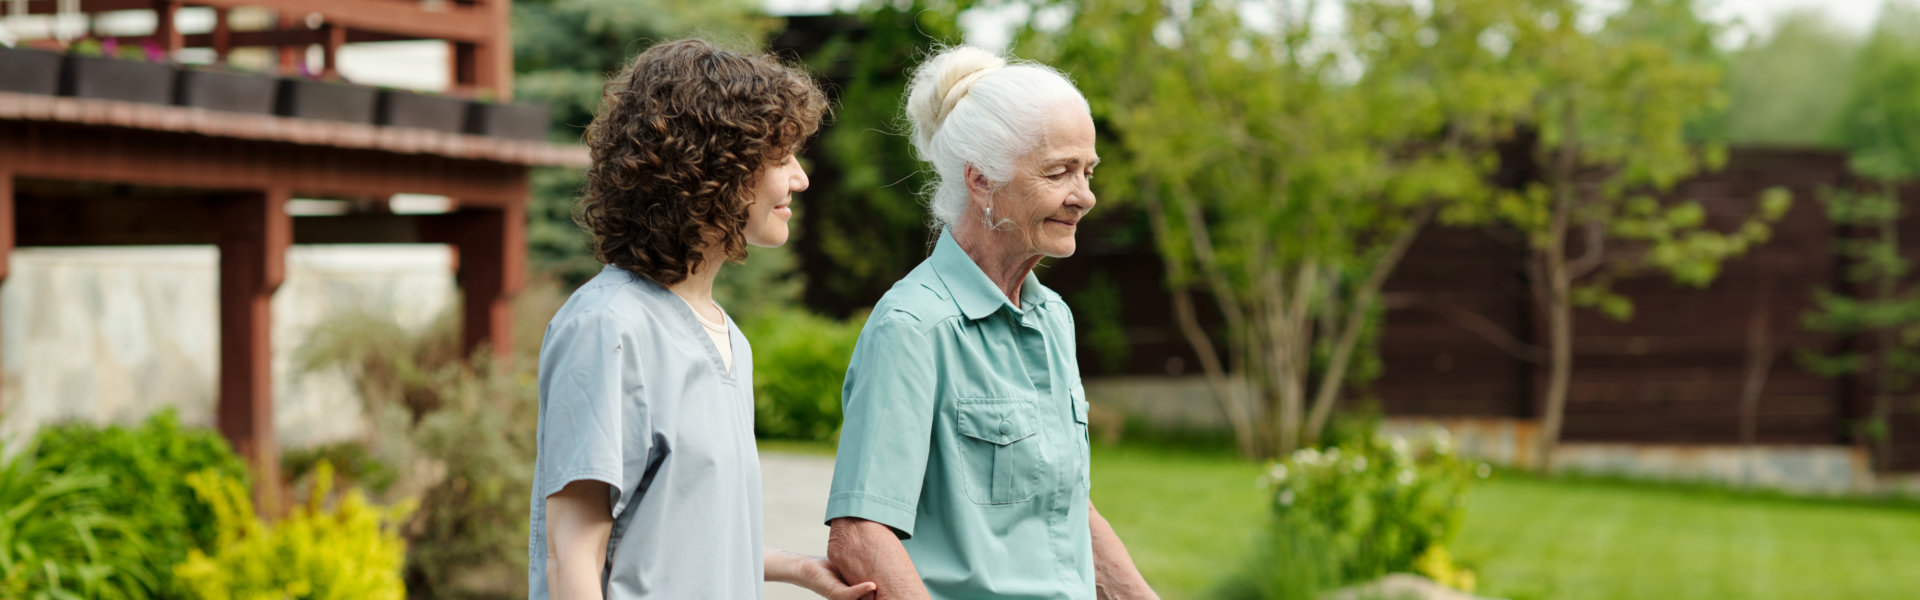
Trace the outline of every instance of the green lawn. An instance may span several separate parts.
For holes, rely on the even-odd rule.
[[[1482,595],[1522,600],[1637,599],[1819,599],[1920,597],[1920,505],[1790,499],[1695,488],[1591,480],[1537,479],[1521,475],[1499,475],[1474,487],[1454,554],[1478,572]],[[1266,511],[1254,482],[1260,468],[1225,456],[1133,447],[1096,447],[1093,459],[1094,501],[1127,543],[1141,569],[1166,599],[1201,598],[1241,568]]]
[[[1862,502],[1804,500],[1740,494],[1716,490],[1615,482],[1538,479],[1509,475],[1487,482],[1470,493],[1468,513],[1455,551],[1463,560],[1478,564],[1484,594],[1517,599],[1792,599],[1899,598],[1920,596],[1920,507]]]
[[[1092,456],[1093,502],[1121,536],[1138,566],[1160,594],[1169,600],[1206,597],[1215,586],[1243,567],[1245,557],[1267,516],[1262,494],[1255,485],[1261,467],[1226,455],[1183,452],[1131,446],[1107,447],[1096,445]]]

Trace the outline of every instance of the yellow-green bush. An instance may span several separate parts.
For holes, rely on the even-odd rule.
[[[400,576],[406,546],[392,526],[403,521],[412,509],[410,503],[385,508],[369,504],[358,490],[350,490],[330,509],[324,504],[332,486],[332,467],[324,463],[318,466],[311,498],[281,521],[268,525],[257,519],[246,488],[237,481],[208,471],[187,476],[194,491],[213,508],[217,529],[216,553],[210,556],[196,549],[174,571],[176,578],[196,596],[205,600],[402,600],[406,593]]]

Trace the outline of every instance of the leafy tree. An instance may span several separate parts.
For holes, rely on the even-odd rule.
[[[1850,88],[1861,41],[1825,16],[1825,12],[1809,8],[1782,15],[1776,28],[1729,56],[1726,87],[1730,102],[1719,123],[1720,134],[1730,143],[1755,145],[1841,147],[1844,143],[1839,134],[1840,118],[1849,98],[1835,91]]]
[[[1518,189],[1502,190],[1488,203],[1455,205],[1457,219],[1494,221],[1519,231],[1528,239],[1530,282],[1537,311],[1546,317],[1548,375],[1536,465],[1548,468],[1562,428],[1573,361],[1573,309],[1594,308],[1615,319],[1630,319],[1634,303],[1609,289],[1613,280],[1649,271],[1665,273],[1681,285],[1704,286],[1716,278],[1721,262],[1770,237],[1770,224],[1784,214],[1791,200],[1783,191],[1768,190],[1754,216],[1729,233],[1707,228],[1705,210],[1696,200],[1661,200],[1657,197],[1683,179],[1722,166],[1726,153],[1719,143],[1692,141],[1687,128],[1721,106],[1720,70],[1711,45],[1717,25],[1702,20],[1693,0],[1632,0],[1592,32],[1580,28],[1583,6],[1572,0],[1456,0],[1455,6],[1479,5],[1509,15],[1493,37],[1477,39],[1498,68],[1528,80],[1518,121],[1533,129],[1530,157],[1537,175]],[[1434,72],[1458,73],[1440,64]]]
[[[1720,262],[1765,239],[1789,200],[1773,193],[1757,216],[1730,233],[1710,230],[1699,203],[1656,198],[1683,178],[1720,166],[1725,150],[1693,141],[1687,132],[1721,103],[1715,25],[1701,20],[1690,0],[1634,0],[1595,27],[1576,0],[1347,0],[1344,31],[1317,29],[1313,3],[1251,7],[1228,2],[1126,4],[1094,0],[1060,5],[1071,17],[1057,32],[1031,27],[1020,39],[1023,50],[1073,71],[1093,101],[1096,115],[1120,152],[1102,181],[1105,198],[1146,204],[1175,296],[1176,314],[1247,454],[1282,452],[1316,437],[1338,396],[1382,284],[1415,234],[1432,218],[1455,224],[1492,224],[1518,231],[1527,240],[1535,299],[1549,322],[1549,373],[1541,464],[1559,436],[1572,360],[1572,309],[1591,306],[1622,320],[1631,316],[1632,301],[1608,290],[1610,281],[1646,270],[1664,271],[1683,284],[1703,285],[1714,279]],[[1195,291],[1212,295],[1226,321],[1224,359],[1214,352],[1219,340],[1193,317]],[[1495,189],[1496,144],[1517,144],[1529,164],[1504,166],[1527,176],[1519,186]],[[1232,381],[1246,381],[1253,398],[1237,398]],[[1609,241],[1630,250],[1608,252]]]
[[[1351,368],[1378,312],[1379,290],[1413,239],[1444,202],[1484,196],[1485,135],[1466,135],[1501,121],[1483,117],[1501,110],[1495,94],[1456,99],[1408,77],[1416,12],[1388,3],[1348,2],[1353,32],[1345,52],[1315,47],[1340,33],[1318,30],[1311,3],[1304,11],[1275,11],[1276,25],[1248,19],[1240,4],[1226,2],[1129,4],[1093,0],[1064,6],[1073,16],[1058,32],[1032,28],[1019,37],[1022,50],[1072,72],[1086,93],[1105,134],[1102,196],[1110,202],[1138,203],[1147,215],[1166,268],[1180,328],[1197,355],[1244,455],[1277,455],[1319,437],[1344,386],[1376,370]],[[1225,320],[1225,332],[1207,331],[1196,316],[1195,293],[1210,295]],[[1449,105],[1472,117],[1448,123]],[[1350,76],[1349,60],[1366,66],[1357,81]],[[1235,393],[1234,382],[1245,382],[1250,398]],[[1489,89],[1509,85],[1489,78]]]
[[[757,15],[759,4],[750,0],[521,0],[513,3],[516,85],[517,98],[549,105],[552,111],[551,136],[558,141],[578,142],[597,108],[607,76],[620,70],[631,58],[651,44],[689,35],[701,35],[725,45],[757,49],[775,22]],[[544,168],[535,170],[529,214],[528,246],[533,267],[559,271],[565,279],[575,283],[593,275],[600,267],[587,253],[586,238],[571,221],[572,206],[584,184],[584,172],[570,168]]]
[[[920,192],[930,180],[930,173],[914,155],[899,116],[909,71],[937,44],[961,41],[956,17],[963,7],[935,0],[918,0],[901,3],[877,3],[852,16],[860,27],[835,36],[808,59],[815,72],[833,79],[837,100],[833,122],[808,152],[815,184],[798,203],[796,246],[813,275],[805,292],[809,306],[842,309],[872,304],[901,276],[925,258],[932,240]]]
[[[1876,458],[1883,467],[1890,456],[1892,437],[1888,422],[1896,397],[1913,394],[1916,377],[1920,377],[1920,288],[1914,284],[1911,262],[1903,256],[1898,224],[1904,212],[1898,183],[1920,175],[1920,103],[1920,9],[1909,3],[1889,3],[1859,56],[1839,133],[1852,152],[1852,169],[1869,182],[1864,190],[1829,190],[1825,198],[1830,219],[1837,224],[1853,226],[1860,236],[1839,242],[1839,250],[1849,259],[1848,278],[1858,285],[1858,294],[1829,289],[1816,293],[1817,310],[1804,316],[1804,324],[1810,329],[1847,335],[1871,335],[1868,352],[1825,356],[1803,351],[1802,360],[1815,370],[1831,376],[1866,374],[1873,378],[1870,414],[1858,432],[1873,443]]]

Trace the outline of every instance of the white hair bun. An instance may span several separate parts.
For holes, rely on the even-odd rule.
[[[966,97],[972,86],[987,74],[1006,66],[1007,60],[996,54],[971,46],[958,46],[943,50],[916,69],[910,82],[907,111],[912,123],[914,145],[924,154],[930,141],[939,130],[960,100]]]

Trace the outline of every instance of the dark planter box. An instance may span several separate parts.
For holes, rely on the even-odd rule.
[[[64,55],[48,51],[0,46],[0,92],[7,92],[52,95],[58,93]]]
[[[181,69],[176,84],[176,94],[175,103],[179,105],[214,110],[260,114],[273,114],[275,106],[275,96],[279,82],[274,78],[263,75],[199,69]]]
[[[469,109],[466,132],[470,134],[522,140],[543,141],[547,139],[549,123],[549,109],[543,105],[519,104],[500,104],[475,102]]]
[[[389,126],[417,128],[456,133],[462,133],[466,124],[467,101],[457,98],[386,90],[381,92],[376,119],[377,124]]]
[[[77,97],[161,104],[170,104],[174,98],[173,89],[176,76],[174,66],[163,63],[154,63],[88,56],[69,56],[62,78],[62,94]]]
[[[365,124],[374,122],[378,93],[377,89],[351,85],[302,79],[283,79],[278,82],[279,88],[273,114],[290,117],[327,120]]]

